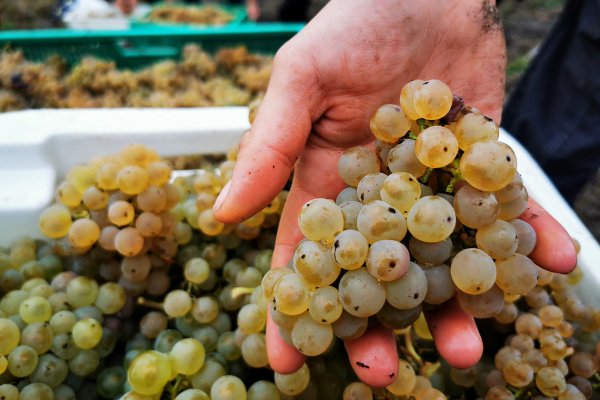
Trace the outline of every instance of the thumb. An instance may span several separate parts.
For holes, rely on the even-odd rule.
[[[312,128],[311,111],[316,109],[322,98],[314,70],[305,63],[295,62],[293,52],[281,49],[275,58],[272,76],[267,92],[249,132],[241,143],[241,147],[231,180],[218,197],[214,207],[215,218],[227,223],[236,223],[248,218],[266,206],[282,189],[288,180],[292,168],[303,149]]]

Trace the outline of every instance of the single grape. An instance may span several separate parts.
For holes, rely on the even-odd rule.
[[[513,294],[525,294],[535,286],[537,281],[537,266],[527,257],[517,253],[506,259],[496,261],[496,270],[497,272],[496,283],[503,291]]]
[[[333,331],[331,325],[317,322],[307,313],[300,315],[293,327],[291,334],[293,344],[303,354],[311,356],[316,356],[325,352],[329,347],[333,339]]]
[[[440,126],[431,126],[422,131],[416,139],[415,148],[415,154],[418,160],[424,165],[431,168],[440,168],[452,163],[458,152],[458,143],[453,133],[447,128]]]
[[[400,242],[392,240],[380,240],[373,243],[369,249],[366,261],[366,267],[369,273],[381,281],[394,281],[399,279],[408,271],[410,259],[410,255],[408,249]]]
[[[498,191],[510,183],[516,171],[517,164],[515,154],[509,146],[499,141],[488,141],[484,142],[476,142],[463,153],[460,163],[460,170],[464,178],[470,185],[480,190],[487,191]]]
[[[479,229],[485,227],[495,221],[500,211],[500,204],[493,193],[478,190],[469,185],[465,185],[456,192],[453,202],[453,206],[459,221],[468,227],[475,229]]]
[[[293,396],[302,393],[308,385],[310,378],[310,371],[307,365],[303,364],[296,372],[289,374],[280,374],[275,372],[274,376],[275,384],[282,393],[289,396]]]
[[[551,367],[544,367],[537,371],[535,379],[536,385],[539,390],[545,395],[554,397],[559,395],[561,393],[566,389],[566,382],[565,378],[561,372],[557,368]]]
[[[129,202],[123,200],[119,200],[110,204],[108,208],[108,217],[110,222],[119,227],[123,226],[128,225],[134,220],[135,215],[135,211],[133,207]]]
[[[265,326],[266,322],[266,311],[260,306],[256,304],[251,303],[243,306],[239,311],[237,317],[238,328],[243,332],[247,334],[257,333],[263,330]]]
[[[274,301],[279,311],[289,315],[297,315],[307,310],[310,302],[310,289],[307,282],[298,274],[292,273],[294,274],[287,274],[281,277],[275,288]]]
[[[456,121],[449,125],[449,127],[457,138],[458,144],[461,150],[465,150],[475,142],[481,142],[493,140],[497,140],[499,135],[499,129],[495,122],[478,111],[474,110],[465,114]]]
[[[247,393],[246,388],[242,380],[235,376],[231,375],[226,375],[217,379],[213,384],[210,391],[210,398],[213,400],[247,400]]]
[[[367,174],[363,177],[358,184],[356,191],[358,198],[363,204],[367,204],[374,200],[381,200],[380,189],[387,177],[387,175],[379,172]]]
[[[342,268],[348,270],[353,270],[361,267],[364,263],[366,259],[369,247],[368,241],[366,239],[361,233],[355,230],[345,230],[338,234],[335,238],[332,249],[335,262]]]
[[[178,289],[168,293],[164,300],[163,307],[165,312],[168,316],[176,318],[185,316],[192,308],[192,301],[191,297],[187,292],[183,290]]]
[[[306,203],[301,210],[298,219],[298,224],[301,231],[308,239],[315,241],[320,241],[331,242],[336,234],[342,231],[344,226],[343,214],[337,204],[331,200],[318,198]]]
[[[427,166],[421,163],[415,154],[415,140],[409,139],[404,139],[404,140],[392,148],[389,152],[387,158],[387,163],[389,170],[393,173],[406,172],[418,178],[422,176],[427,171]]]
[[[393,143],[406,134],[410,128],[410,120],[405,115],[400,106],[392,104],[385,104],[378,108],[370,119],[370,127],[371,131],[376,138],[385,142]]]
[[[454,229],[456,222],[456,218],[454,210],[450,204],[444,199],[438,196],[427,196],[418,200],[409,211],[407,219],[408,230],[413,236],[422,241],[427,242],[438,242],[447,239]]]
[[[57,239],[66,236],[68,233],[72,223],[70,212],[67,208],[61,205],[56,204],[47,208],[40,214],[39,223],[40,231],[46,236],[53,239]]]
[[[346,272],[342,277],[339,283],[339,296],[345,311],[357,317],[367,317],[376,314],[381,308],[385,302],[385,290],[383,285],[364,268]]]
[[[131,257],[137,255],[142,251],[144,244],[144,238],[136,228],[131,227],[127,227],[118,232],[114,240],[114,244],[117,251],[122,255],[127,257]]]
[[[348,201],[340,204],[340,208],[344,217],[344,230],[357,230],[357,221],[359,212],[363,208],[363,204],[357,201]]]
[[[462,250],[454,256],[451,266],[451,273],[452,279],[457,288],[468,294],[477,295],[485,292],[493,286],[496,279],[496,267],[492,258],[480,249],[471,248]]]
[[[393,330],[406,328],[413,324],[418,319],[420,314],[421,314],[422,308],[421,304],[413,308],[407,309],[399,309],[390,305],[387,301],[382,308],[377,314],[377,318],[382,325],[387,328]]]
[[[406,172],[397,172],[389,175],[381,186],[380,195],[381,193],[381,199],[402,213],[406,215],[411,208],[421,196],[421,187],[417,179],[412,175]]]
[[[361,208],[358,214],[357,221],[357,229],[367,240],[370,243],[380,240],[388,239],[393,240],[402,240],[406,234],[407,230],[405,217],[400,212],[384,201],[376,200]]]
[[[450,89],[446,84],[439,80],[429,80],[422,83],[414,92],[413,102],[415,111],[419,116],[421,118],[432,120],[440,119],[447,114],[451,107],[453,99],[452,93]]]
[[[14,377],[21,378],[31,375],[37,366],[38,362],[38,354],[32,347],[25,345],[20,345],[11,350],[7,357],[8,361],[8,370]]]
[[[504,305],[504,296],[502,290],[494,285],[488,290],[481,294],[474,295],[465,293],[459,291],[457,294],[458,301],[462,309],[468,314],[476,318],[489,318],[498,314],[502,309]]]
[[[360,337],[366,330],[368,326],[368,317],[358,317],[344,311],[343,311],[339,318],[332,324],[333,332],[335,336],[342,340],[351,340]]]
[[[524,221],[519,219],[515,219],[510,222],[511,224],[516,231],[518,241],[518,245],[516,251],[518,253],[527,256],[532,252],[535,246],[537,239],[537,235],[535,231],[531,225]]]
[[[370,173],[379,172],[380,168],[377,156],[368,149],[367,148],[358,146],[347,150],[340,156],[338,163],[338,171],[341,178],[346,184],[352,187],[356,187],[362,177]]]
[[[143,352],[136,357],[131,364],[128,370],[128,382],[135,391],[141,394],[148,395],[153,395],[161,392],[171,377],[171,368],[168,356],[157,351],[149,350]]]
[[[333,253],[330,247],[314,241],[306,240],[299,244],[293,256],[293,267],[306,281],[313,285],[321,287],[327,286],[333,283],[338,277],[340,272],[340,268],[335,262]]]
[[[192,307],[191,314],[198,322],[203,323],[209,323],[215,320],[218,315],[219,311],[219,303],[214,297],[210,296],[202,296],[194,300]]]
[[[50,303],[44,298],[40,296],[33,296],[23,302],[20,307],[19,314],[23,321],[29,324],[36,322],[44,322],[49,321],[52,315],[52,309]]]
[[[329,287],[317,288],[311,298],[309,306],[309,314],[315,321],[324,324],[330,324],[339,319],[343,311],[343,307],[340,300],[338,291],[335,287],[327,286]]]
[[[19,344],[21,334],[18,325],[10,319],[6,318],[0,318],[0,355],[6,356],[8,354]]]
[[[414,98],[416,90],[421,87],[424,82],[423,80],[414,80],[409,82],[404,85],[401,91],[399,102],[402,109],[406,116],[411,119],[414,120],[421,118],[420,114],[416,111],[414,103]],[[419,132],[414,132],[412,133],[416,134]]]
[[[446,264],[438,264],[424,269],[427,280],[427,292],[425,296],[424,302],[430,304],[440,304],[450,299],[455,294],[456,290],[455,286],[451,277],[451,270]]]
[[[518,245],[518,241],[516,229],[508,222],[500,220],[497,220],[492,223],[478,230],[476,234],[476,239],[477,247],[484,251],[495,259],[505,259],[515,254]]]
[[[191,338],[187,338],[179,341],[174,345],[169,354],[171,365],[171,367],[175,373],[186,375],[191,375],[197,373],[203,366],[205,359],[205,350],[202,344],[198,340]]]
[[[247,400],[281,400],[280,394],[275,384],[269,381],[264,380],[260,380],[251,385],[248,390],[247,395]]]
[[[410,394],[414,387],[416,383],[416,376],[415,372],[412,367],[407,361],[400,359],[399,362],[398,375],[393,383],[386,387],[389,391],[398,396]]]
[[[357,189],[353,187],[347,187],[340,191],[340,192],[336,198],[336,203],[340,206],[344,203],[350,201],[359,201],[358,195],[357,193]]]
[[[401,278],[397,280],[384,283],[387,301],[393,306],[400,309],[409,309],[417,306],[424,301],[427,291],[427,278],[422,268],[416,263],[410,262],[407,272]]]

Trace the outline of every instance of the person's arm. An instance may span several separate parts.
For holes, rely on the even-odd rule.
[[[373,139],[369,129],[369,118],[382,103],[397,103],[402,85],[413,79],[441,79],[468,103],[499,122],[503,98],[506,56],[503,35],[493,2],[478,0],[456,0],[444,2],[429,0],[415,2],[396,0],[333,0],[295,37],[282,47],[276,56],[268,89],[251,129],[243,139],[232,179],[220,195],[214,209],[217,218],[228,223],[239,222],[253,215],[267,205],[285,185],[294,166],[294,179],[280,222],[272,264],[273,268],[287,265],[297,244],[302,238],[297,223],[298,213],[304,203],[316,197],[335,198],[344,185],[337,172],[337,161],[343,149],[370,143]],[[483,345],[473,319],[461,310],[455,301],[449,301],[436,311],[425,314],[439,352],[451,365],[462,368],[474,365],[481,357]],[[352,365],[360,379],[371,386],[384,387],[394,381],[398,366],[396,343],[390,331],[376,327],[360,338],[345,344]],[[276,325],[269,319],[267,326],[267,350],[271,367],[279,373],[291,373],[302,365],[304,357],[281,339]]]

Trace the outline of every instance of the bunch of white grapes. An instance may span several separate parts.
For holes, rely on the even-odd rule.
[[[407,327],[419,318],[423,307],[441,304],[456,295],[463,310],[477,318],[491,317],[501,312],[506,298],[525,294],[536,285],[539,269],[527,256],[535,246],[536,236],[532,226],[516,218],[526,209],[528,197],[517,169],[517,160],[511,148],[498,140],[498,126],[475,109],[464,108],[445,83],[437,80],[408,82],[401,91],[400,105],[387,104],[380,107],[371,118],[370,127],[378,143],[378,155],[365,147],[353,147],[342,154],[338,164],[340,177],[347,185],[334,200],[319,198],[307,202],[301,210],[297,223],[305,238],[298,244],[292,260],[292,268],[277,268],[268,273],[262,281],[263,292],[271,304],[271,314],[285,340],[304,354],[314,356],[324,353],[330,347],[334,336],[345,340],[357,338],[364,333],[372,317],[391,330]]]

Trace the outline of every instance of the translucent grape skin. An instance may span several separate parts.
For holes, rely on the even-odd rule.
[[[434,242],[430,243],[421,241],[412,236],[409,241],[409,249],[411,254],[419,264],[431,264],[435,265],[443,263],[450,258],[453,247],[452,240],[449,238],[439,242]]]
[[[345,311],[357,317],[367,317],[376,314],[381,308],[385,302],[385,289],[364,267],[356,270],[346,272],[342,277],[339,284],[339,296]]]
[[[450,204],[444,199],[438,196],[425,196],[417,201],[408,213],[407,222],[408,229],[411,234],[418,239],[425,242],[439,242],[448,238],[453,231],[456,223],[456,218],[454,210]]]
[[[534,250],[537,239],[537,235],[535,231],[531,225],[524,221],[519,219],[514,220],[510,221],[511,225],[515,228],[518,240],[518,245],[516,251],[518,253],[527,256]]]
[[[289,315],[297,315],[307,310],[310,302],[310,290],[306,283],[299,274],[292,273],[294,274],[288,274],[281,277],[275,289],[274,301],[279,311]]]
[[[458,220],[468,227],[475,229],[480,229],[492,223],[498,216],[500,209],[500,205],[496,197],[493,193],[478,190],[469,185],[465,185],[457,191],[454,197],[453,204]]]
[[[516,157],[510,146],[498,141],[488,141],[486,142],[476,142],[463,153],[460,163],[460,171],[467,182],[472,186],[480,190],[487,191],[496,191],[501,189],[511,182],[516,171],[517,165]]]
[[[399,102],[402,109],[407,117],[414,120],[421,118],[420,114],[415,110],[414,100],[414,96],[417,89],[421,87],[424,82],[423,80],[414,80],[410,81],[404,85],[401,91]]]
[[[63,237],[68,233],[72,223],[69,210],[64,206],[56,204],[47,208],[40,214],[39,223],[40,231],[46,236],[53,239],[57,239]]]
[[[444,264],[438,264],[424,269],[427,280],[427,291],[424,302],[430,304],[440,304],[450,299],[455,294],[456,290],[453,282],[451,276],[450,268]]]
[[[418,319],[420,314],[421,314],[422,308],[421,304],[413,308],[407,309],[399,309],[390,305],[387,301],[382,308],[377,314],[377,318],[382,325],[387,328],[393,330],[406,328],[410,326]]]
[[[408,309],[416,307],[424,301],[427,291],[427,278],[422,268],[416,263],[410,262],[408,270],[401,278],[394,281],[384,283],[386,295],[386,300],[393,306],[399,309]]]
[[[415,140],[409,139],[405,139],[395,146],[388,152],[387,163],[389,169],[392,173],[399,172],[406,172],[418,178],[422,176],[428,168],[418,160],[415,154]]]
[[[361,267],[364,263],[367,257],[369,246],[368,242],[362,234],[356,230],[345,230],[338,234],[335,239],[332,250],[335,262],[342,268],[348,270],[353,270]]]
[[[476,318],[489,318],[498,314],[502,309],[504,305],[504,295],[501,289],[494,285],[484,293],[475,295],[472,295],[458,291],[457,296],[458,301],[462,309],[468,314]]]
[[[439,80],[428,80],[430,81],[425,81],[418,86],[414,92],[413,102],[415,111],[420,117],[429,120],[434,120],[439,119],[447,114],[451,107],[453,99],[451,90],[445,83]]]
[[[391,240],[402,240],[406,234],[407,231],[405,218],[401,213],[390,205],[383,201],[376,200],[362,207],[358,214],[357,221],[357,229],[367,240],[370,243],[380,240],[388,239]]]
[[[337,278],[340,272],[340,268],[335,262],[333,253],[330,248],[320,243],[307,240],[299,244],[293,256],[293,266],[296,271],[303,276],[306,281],[313,285],[321,287],[327,286],[333,283]]]
[[[431,126],[422,131],[416,139],[415,148],[415,154],[419,161],[424,165],[431,168],[441,168],[451,163],[455,158],[458,152],[458,143],[453,133],[447,128],[440,126]]]
[[[275,383],[278,389],[284,394],[289,396],[293,396],[301,393],[307,386],[309,382],[310,378],[310,371],[307,365],[303,364],[297,371],[291,374],[286,375],[275,372],[274,377]]]
[[[298,220],[298,225],[304,236],[311,240],[320,241],[331,242],[336,234],[343,230],[344,224],[343,213],[337,204],[331,200],[319,198],[307,202],[302,208]]]
[[[358,198],[363,204],[367,204],[374,200],[381,200],[380,189],[387,177],[387,175],[379,172],[377,173],[371,173],[366,175],[360,180],[356,189],[356,193]]]
[[[389,175],[382,184],[380,191],[381,199],[399,211],[406,215],[410,209],[421,196],[421,187],[418,181],[414,176],[407,172],[397,172]]]
[[[247,393],[246,388],[242,380],[235,376],[231,375],[226,375],[217,379],[213,384],[210,391],[210,398],[213,400],[247,400]]]
[[[402,277],[407,271],[409,267],[410,257],[408,249],[400,242],[393,240],[381,240],[373,243],[369,249],[366,261],[366,267],[370,274],[379,280],[384,281],[393,281]]]
[[[310,314],[306,313],[298,318],[292,330],[292,341],[295,347],[302,353],[309,356],[316,356],[325,352],[329,347],[333,339],[333,331],[331,325],[317,322],[312,318]]]
[[[529,258],[517,253],[506,259],[496,261],[496,267],[497,273],[496,284],[507,293],[516,294],[525,294],[536,285],[538,276],[537,267]]]
[[[493,140],[497,140],[499,135],[499,129],[495,122],[478,111],[474,111],[466,113],[460,118],[449,126],[449,127],[456,136],[460,149],[465,150],[475,142],[479,142]]]
[[[345,151],[340,157],[338,164],[338,172],[343,181],[348,185],[352,187],[356,187],[362,177],[370,173],[379,172],[380,169],[379,162],[376,155],[367,148],[358,146]]]
[[[472,249],[465,249],[456,254],[451,264],[451,273],[452,279],[457,288],[468,294],[476,295],[484,293],[492,287],[496,279],[496,267],[492,258],[480,249],[470,248]]]
[[[344,311],[343,311],[339,318],[332,324],[333,332],[335,336],[342,340],[350,340],[355,339],[361,336],[366,330],[368,326],[368,318],[364,317],[357,317]]]
[[[390,104],[385,104],[378,108],[370,119],[370,127],[371,131],[376,138],[382,141],[390,143],[395,142],[406,134],[410,128],[410,121],[404,114],[403,110],[398,105]]]
[[[343,311],[343,307],[339,298],[339,292],[335,287],[330,286],[322,288],[317,288],[311,298],[309,306],[309,315],[317,322],[325,324],[330,324],[336,321],[341,315]]]
[[[489,254],[493,259],[504,259],[514,255],[518,246],[518,242],[516,229],[508,222],[500,220],[497,220],[492,223],[478,230],[476,234],[476,239],[477,247]]]
[[[128,372],[128,382],[135,391],[141,394],[149,395],[153,395],[161,392],[163,388],[169,380],[171,376],[171,367],[167,355],[161,353],[153,350],[149,350],[141,353],[135,358],[129,367]]]

